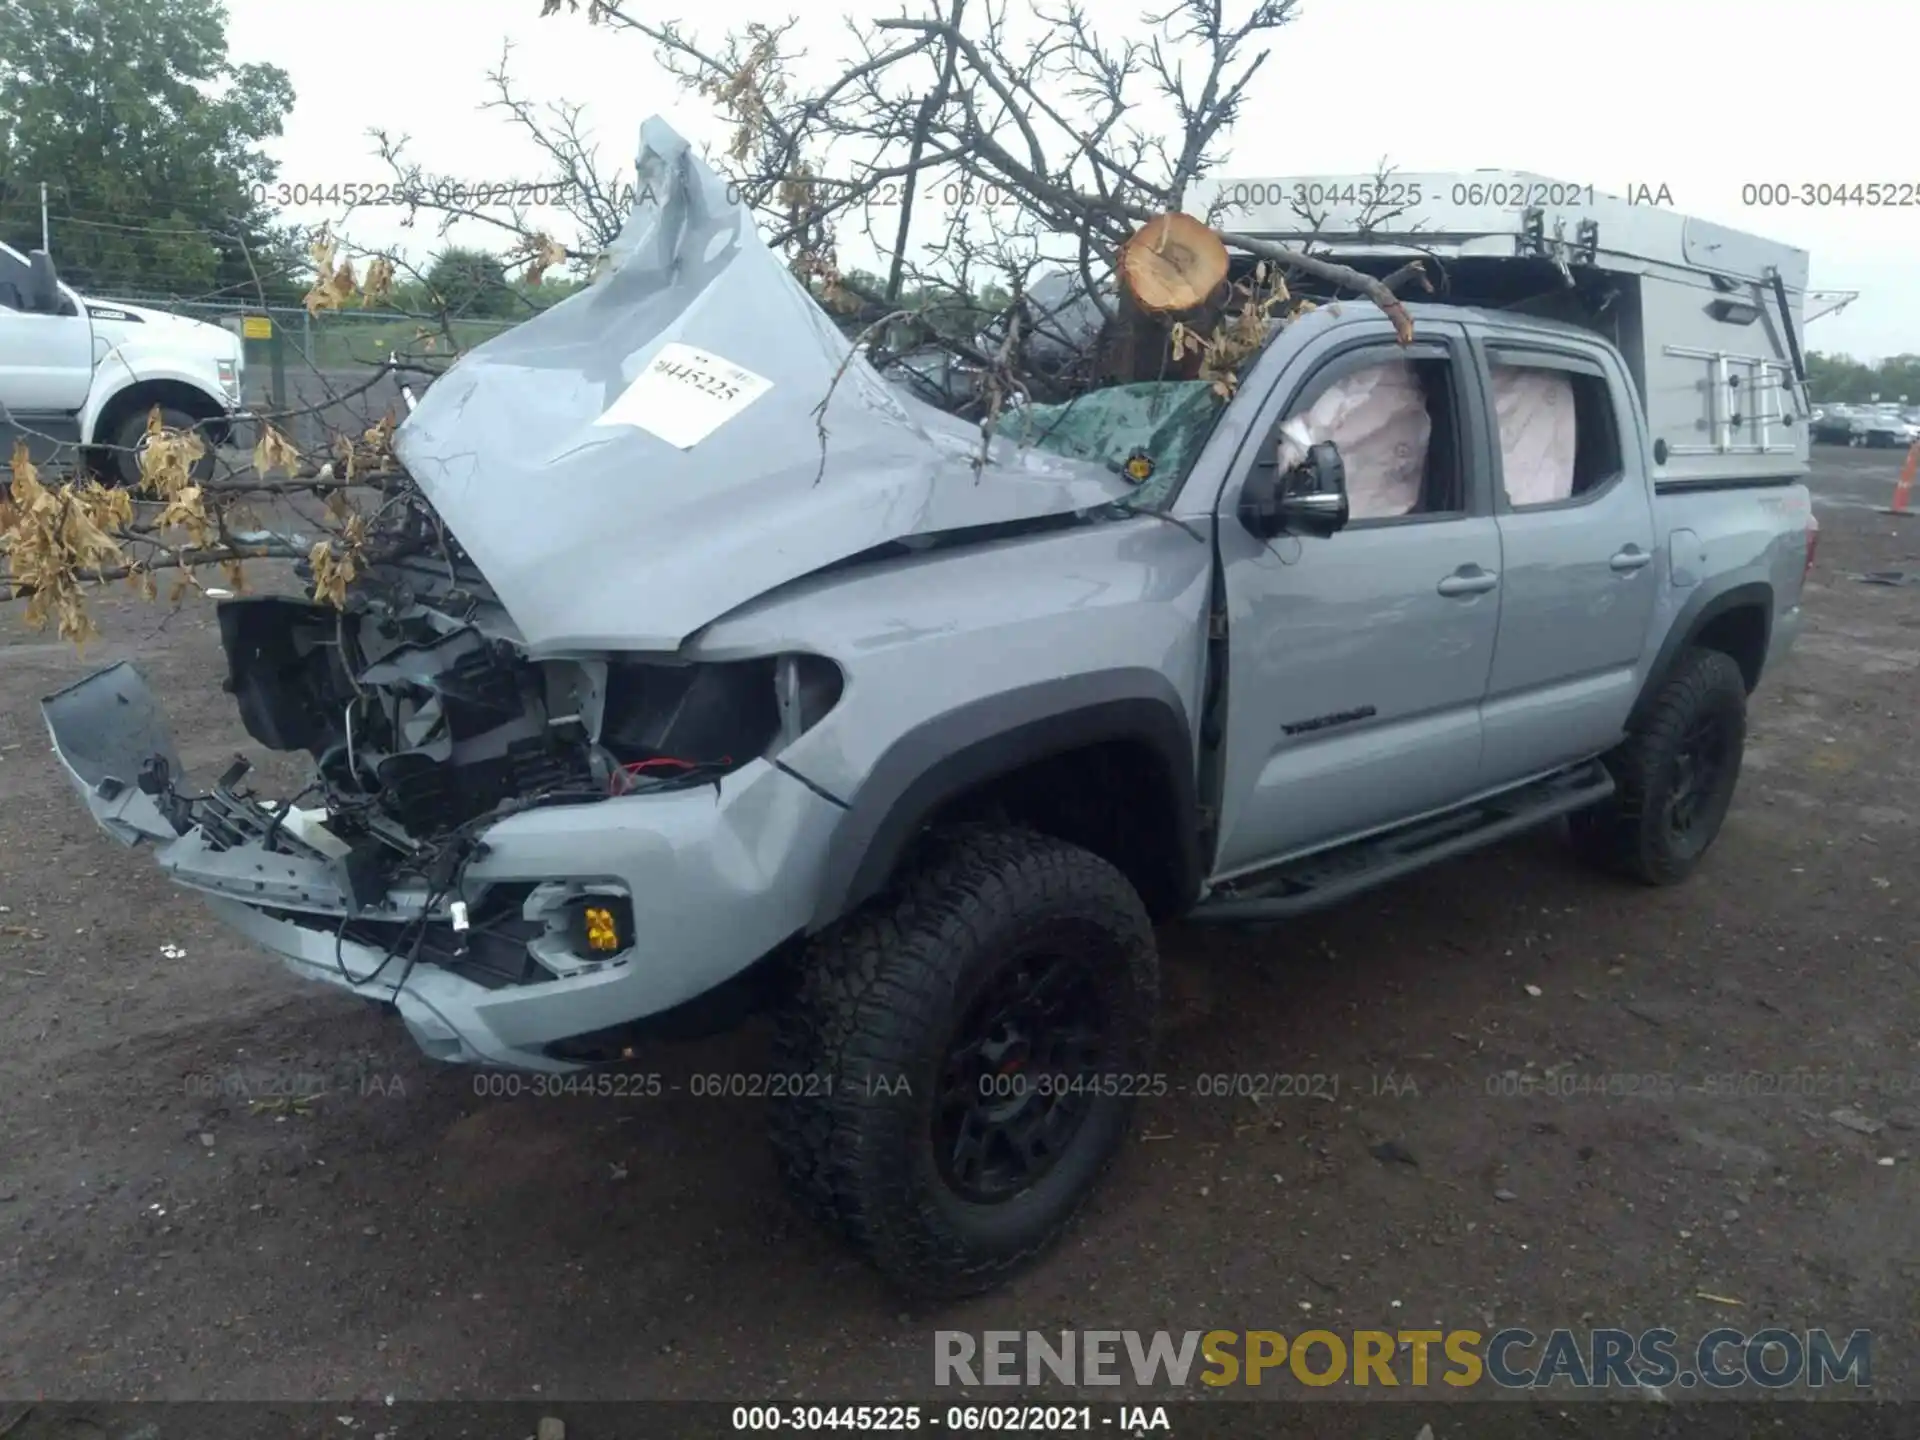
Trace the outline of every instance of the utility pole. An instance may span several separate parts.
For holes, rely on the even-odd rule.
[[[46,182],[40,182],[40,204],[42,228],[42,250],[50,255],[49,225],[48,216],[48,190]]]

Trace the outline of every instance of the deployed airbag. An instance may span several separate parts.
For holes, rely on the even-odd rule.
[[[1573,493],[1577,439],[1575,399],[1570,378],[1564,373],[1539,368],[1493,365],[1492,380],[1502,454],[1505,491],[1510,504],[1517,506],[1539,505],[1568,499]]]
[[[1289,469],[1303,461],[1311,444],[1329,440],[1337,444],[1344,462],[1351,519],[1388,518],[1409,514],[1420,501],[1431,428],[1423,389],[1411,362],[1394,361],[1372,366],[1335,381],[1306,411],[1289,421],[1281,443],[1280,468]]]

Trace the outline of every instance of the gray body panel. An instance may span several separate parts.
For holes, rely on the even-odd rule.
[[[1388,524],[1357,523],[1327,540],[1289,537],[1259,542],[1231,518],[1237,485],[1221,490],[1220,552],[1229,603],[1229,708],[1217,875],[1223,879],[1291,853],[1454,802],[1472,790],[1481,765],[1482,725],[1479,712],[1496,646],[1499,594],[1441,595],[1437,583],[1467,566],[1500,572],[1499,531],[1482,498],[1463,518]],[[1288,414],[1291,400],[1316,370],[1358,342],[1395,354],[1391,326],[1382,318],[1357,310],[1307,342],[1270,355],[1249,382],[1270,391],[1253,432],[1264,436]],[[1420,336],[1449,340],[1463,360],[1462,328],[1452,320],[1422,322]],[[1484,435],[1477,431],[1467,441],[1470,470],[1483,485],[1488,470]],[[1362,718],[1318,729],[1296,729],[1327,717],[1365,712]]]
[[[761,241],[751,215],[668,127],[649,120],[637,164],[639,200],[596,283],[470,351],[428,389],[395,434],[394,450],[477,565],[535,653],[604,649],[671,651],[698,627],[785,582],[895,539],[1081,510],[1122,496],[1129,487],[1100,468],[999,442],[992,462],[975,472],[980,432],[883,381]],[[688,449],[607,413],[669,344],[691,346],[771,382],[772,386]]]
[[[1518,781],[1598,753],[1617,741],[1639,691],[1660,587],[1655,511],[1645,460],[1647,439],[1630,378],[1614,352],[1594,339],[1497,329],[1476,322],[1468,327],[1476,343],[1502,338],[1526,342],[1503,347],[1502,354],[1583,358],[1603,371],[1617,424],[1623,469],[1612,483],[1597,494],[1518,513],[1506,504],[1503,486],[1493,486],[1502,554],[1499,638],[1483,709],[1486,747],[1482,783]]]
[[[1453,365],[1464,470],[1461,513],[1258,542],[1235,516],[1243,482],[1314,375],[1356,347],[1396,354],[1387,321],[1358,301],[1325,307],[1292,323],[1254,363],[1164,516],[1119,514],[1107,503],[1128,487],[1097,467],[1002,446],[976,477],[968,430],[890,391],[839,339],[672,134],[650,124],[641,165],[670,196],[631,227],[608,280],[472,354],[434,387],[400,433],[400,452],[501,599],[498,629],[535,654],[669,652],[699,665],[805,652],[834,662],[843,686],[826,712],[712,786],[527,810],[490,825],[470,883],[613,883],[632,896],[637,940],[629,953],[547,982],[489,988],[427,963],[366,981],[380,954],[335,935],[345,904],[321,857],[209,846],[132,787],[145,755],[173,755],[154,701],[131,666],[115,667],[44,702],[55,747],[97,818],[124,842],[153,842],[167,871],[303,975],[394,1003],[424,1048],[446,1059],[558,1069],[546,1046],[674,1009],[862,904],[933,811],[969,785],[1077,746],[1124,739],[1143,757],[1140,785],[1165,784],[1180,854],[1165,909],[1204,903],[1211,885],[1466,802],[1607,751],[1700,625],[1737,604],[1764,618],[1769,660],[1795,635],[1810,504],[1800,484],[1658,493],[1637,376],[1617,351],[1581,329],[1459,307],[1413,306],[1417,346]],[[1560,352],[1599,368],[1621,428],[1619,477],[1583,500],[1517,514],[1506,509],[1484,361],[1489,344]],[[685,451],[642,428],[593,423],[666,339],[679,337],[773,380],[775,387]],[[822,479],[810,409],[844,363]],[[387,919],[418,912],[426,894],[389,893]],[[950,533],[991,522],[993,539]]]
[[[1319,368],[1354,343],[1384,344],[1392,327],[1365,307],[1328,307],[1297,324],[1262,357],[1173,508],[1188,517],[1217,514],[1230,606],[1230,694],[1219,847],[1209,879],[1226,881],[1499,791],[1607,751],[1620,740],[1636,704],[1704,611],[1727,596],[1766,606],[1773,655],[1797,633],[1809,494],[1801,484],[1655,492],[1646,422],[1629,369],[1611,347],[1573,326],[1465,308],[1411,305],[1418,340],[1466,340],[1463,448],[1469,470],[1465,518],[1352,526],[1327,539],[1285,537],[1262,546],[1233,521],[1234,500],[1262,444]],[[1624,471],[1611,486],[1587,499],[1515,513],[1505,504],[1484,393],[1484,348],[1495,341],[1508,350],[1560,353],[1601,367],[1613,402]],[[1498,585],[1482,595],[1439,597],[1433,585],[1462,565],[1497,573]],[[1288,724],[1365,711],[1323,729],[1287,734]],[[1614,569],[1615,557],[1631,549],[1651,557],[1633,569]],[[1689,558],[1676,577],[1669,531]]]

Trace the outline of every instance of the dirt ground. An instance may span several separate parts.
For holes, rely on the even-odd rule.
[[[877,1398],[932,1391],[933,1329],[1295,1328],[1552,1326],[1872,1328],[1877,1393],[1913,1396],[1920,1247],[1920,751],[1920,523],[1883,517],[1897,456],[1822,450],[1816,486],[1823,536],[1803,640],[1755,699],[1746,776],[1721,841],[1690,884],[1654,893],[1597,879],[1549,831],[1451,864],[1319,917],[1260,934],[1168,930],[1170,1095],[1151,1102],[1113,1180],[1057,1254],[1002,1293],[939,1311],[909,1310],[780,1200],[756,1100],[488,1098],[472,1074],[418,1058],[396,1020],[296,980],[217,926],[196,901],[96,831],[49,757],[36,700],[103,661],[134,656],[170,702],[184,757],[204,778],[248,744],[219,685],[219,646],[207,601],[170,619],[134,600],[107,609],[108,642],[86,658],[0,615],[0,1397],[217,1399]],[[767,1037],[755,1029],[658,1054],[653,1067],[676,1077],[760,1069]],[[1221,1072],[1325,1076],[1338,1097],[1255,1101],[1199,1093]],[[1590,1093],[1607,1076],[1657,1077],[1631,1095]],[[1829,1118],[1846,1104],[1884,1127],[1864,1134]],[[1879,569],[1915,575],[1905,587],[1860,582]]]

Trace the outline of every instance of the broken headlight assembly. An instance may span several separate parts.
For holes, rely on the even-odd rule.
[[[596,802],[717,782],[757,758],[774,756],[820,720],[839,699],[843,680],[836,664],[815,655],[791,654],[741,661],[687,663],[675,657],[611,656],[535,661],[504,630],[416,605],[397,612],[343,611],[278,596],[223,601],[218,612],[229,672],[226,682],[250,736],[273,750],[309,752],[317,772],[305,795],[319,793],[328,855],[355,912],[411,874],[432,898],[452,895],[486,825],[533,806]],[[578,955],[607,955],[608,937],[625,942],[618,914],[593,915],[589,906],[577,920]],[[268,828],[267,843],[315,845],[313,825]]]

